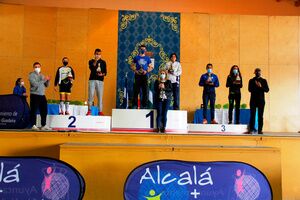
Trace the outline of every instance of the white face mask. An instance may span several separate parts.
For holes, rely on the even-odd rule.
[[[42,68],[36,68],[33,70],[37,73],[40,73],[41,69]]]
[[[165,79],[166,75],[165,74],[161,74],[160,77],[161,79]]]

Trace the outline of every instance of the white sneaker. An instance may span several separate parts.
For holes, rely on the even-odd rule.
[[[31,129],[34,130],[39,130],[39,128],[35,125],[33,125]]]
[[[51,128],[45,125],[46,126],[41,127],[41,130],[46,131],[48,131],[53,130]]]

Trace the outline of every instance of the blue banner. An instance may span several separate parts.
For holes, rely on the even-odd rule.
[[[130,64],[132,63],[134,57],[138,55],[138,49],[141,44],[145,45],[150,56],[154,62],[154,70],[150,73],[148,81],[149,89],[149,98],[148,100],[149,108],[152,108],[154,101],[154,83],[157,78],[157,74],[160,69],[165,68],[166,62],[168,62],[170,54],[175,52],[178,55],[177,60],[180,61],[180,13],[154,12],[121,11],[119,11],[118,28],[118,55],[117,78],[117,89],[116,108],[124,108],[124,105],[131,105],[133,96],[134,74],[130,68]],[[128,94],[129,99],[124,97]]]
[[[190,162],[170,160],[163,160],[161,161],[156,161],[144,164],[133,170],[126,180],[124,191],[124,196],[125,200],[214,200],[272,200],[272,191],[269,182],[262,172],[249,164],[238,162]]]
[[[25,128],[29,126],[30,121],[29,112],[29,108],[28,103],[27,103],[25,98],[17,95],[0,95],[0,129],[14,129]]]
[[[85,188],[84,180],[77,170],[70,165],[61,161],[48,158],[38,157],[0,157],[0,195],[1,199],[18,200],[79,200],[83,199]]]

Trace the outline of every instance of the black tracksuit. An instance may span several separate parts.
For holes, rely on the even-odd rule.
[[[233,82],[236,80],[236,76],[232,74],[227,77],[226,87],[230,88],[229,89],[229,97],[228,95],[229,103],[229,113],[228,117],[229,119],[229,123],[232,123],[232,116],[234,104],[234,100],[235,102],[235,118],[236,124],[239,124],[240,120],[240,109],[241,93],[240,88],[242,88],[243,87],[242,78],[240,75],[240,80],[239,84]]]
[[[266,94],[269,90],[268,84],[266,80],[260,77],[255,77],[249,80],[248,89],[251,94],[250,101],[250,122],[249,127],[250,131],[254,131],[255,129],[254,127],[255,123],[256,107],[258,110],[258,133],[262,134],[263,122],[263,117],[265,102],[265,92]],[[261,84],[261,87],[260,87],[255,83],[258,82]]]

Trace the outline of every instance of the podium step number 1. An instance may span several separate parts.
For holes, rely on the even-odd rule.
[[[126,132],[130,131],[135,132],[153,132],[157,128],[156,123],[156,110],[150,109],[113,109],[112,114],[112,131],[117,132]],[[187,111],[176,111],[170,110],[168,111],[166,132],[173,133],[187,133]]]

